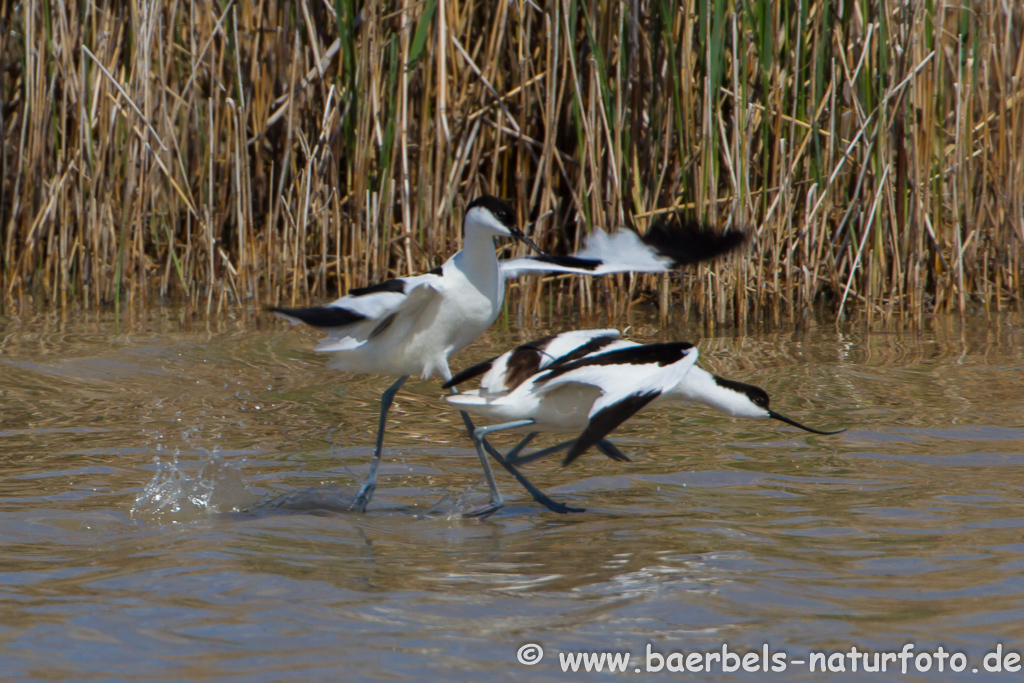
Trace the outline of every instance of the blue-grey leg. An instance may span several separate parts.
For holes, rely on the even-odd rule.
[[[531,432],[524,437],[516,446],[506,453],[505,458],[511,461],[514,461],[522,450],[540,433],[536,432]]]
[[[511,465],[516,466],[529,463],[566,449],[576,440],[572,439],[547,448],[541,449],[532,453],[514,458],[509,457],[508,461]]]
[[[482,518],[494,513],[503,506],[504,502],[495,482],[492,470],[486,456],[483,452],[479,439],[476,434],[477,430],[467,412],[459,411],[469,435],[477,451],[485,477],[490,490],[491,497],[489,503],[464,513],[464,517],[478,517]],[[445,368],[447,372],[443,373],[446,381],[451,379],[450,371]],[[459,393],[456,387],[451,387],[451,393],[455,394]]]
[[[485,438],[481,438],[481,442],[491,456],[509,472],[531,495],[536,501],[554,512],[565,514],[571,512],[585,512],[584,508],[571,507],[553,500],[541,491],[521,474],[518,469],[509,463]]]
[[[533,424],[533,420],[524,420],[473,429],[472,422],[466,412],[460,411],[467,427],[471,432],[474,445],[478,453],[485,476],[491,492],[491,499],[488,504],[466,512],[463,516],[468,517],[486,517],[504,506],[504,502],[496,485],[487,455],[484,451],[483,443],[485,435],[489,433]]]
[[[481,439],[488,434],[495,432],[518,428],[532,425],[535,421],[532,419],[525,419],[481,427],[474,430],[474,434],[477,439]]]
[[[398,378],[382,395],[376,446],[368,477],[360,489],[349,510],[364,512],[372,497],[376,487],[377,471],[381,458],[386,420],[395,395],[410,376],[406,375]]]
[[[517,455],[520,449],[518,445],[506,456],[510,465],[517,466],[529,463],[545,457],[559,452],[568,448],[576,440],[570,440],[534,452],[523,456]],[[609,441],[603,439],[596,444],[598,449],[612,460],[626,462],[631,462],[631,460]]]

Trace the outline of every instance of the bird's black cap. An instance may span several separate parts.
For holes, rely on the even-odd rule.
[[[541,249],[528,237],[520,230],[516,224],[514,208],[510,203],[500,198],[490,195],[481,195],[472,201],[466,208],[467,214],[472,208],[481,207],[488,209],[512,234],[515,238],[521,241],[539,253],[543,253]]]

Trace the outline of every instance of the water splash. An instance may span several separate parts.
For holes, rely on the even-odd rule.
[[[484,484],[482,480],[468,487],[458,495],[446,494],[428,509],[415,515],[417,519],[429,520],[429,519],[453,522],[465,520],[467,514],[481,507],[489,501],[489,495],[478,490]]]
[[[171,460],[154,459],[157,470],[152,479],[137,496],[131,511],[132,519],[178,523],[207,517],[212,514],[245,510],[258,502],[263,497],[248,488],[243,481],[241,467],[245,460],[237,464],[226,463],[216,452],[201,456],[198,469],[194,475],[190,475],[179,461],[177,451]]]

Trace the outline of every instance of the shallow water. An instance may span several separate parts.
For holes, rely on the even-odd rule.
[[[209,330],[161,310],[117,325],[112,317],[0,319],[0,679],[482,680],[605,679],[648,674],[647,646],[664,657],[676,652],[784,653],[787,669],[774,680],[862,680],[844,655],[831,659],[833,673],[808,672],[810,653],[897,652],[912,642],[914,655],[938,650],[964,653],[966,673],[917,672],[912,658],[907,680],[1007,677],[983,669],[990,650],[1024,652],[1024,504],[1023,327],[1018,320],[931,320],[923,331],[896,332],[822,326],[801,330],[700,338],[702,366],[768,389],[775,409],[812,427],[850,429],[837,437],[805,434],[778,422],[727,419],[700,408],[669,405],[637,416],[612,436],[634,463],[615,463],[591,452],[567,470],[553,461],[529,466],[525,472],[554,498],[588,511],[563,517],[540,508],[502,471],[498,475],[508,506],[483,522],[450,514],[486,500],[475,455],[435,382],[410,381],[395,402],[378,492],[367,515],[339,512],[367,467],[384,377],[349,377],[324,370],[324,358],[312,352],[317,333],[260,319],[229,321]],[[580,652],[630,652],[628,673],[562,673],[560,656]],[[512,335],[499,328],[454,359],[455,370],[545,330]],[[634,339],[698,339],[695,330],[678,325],[666,333],[634,320]],[[518,649],[530,642],[543,646],[544,660],[529,667],[517,662]],[[713,660],[711,681],[759,674],[727,673]]]

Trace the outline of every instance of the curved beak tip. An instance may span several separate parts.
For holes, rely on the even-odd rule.
[[[787,417],[770,410],[768,412],[770,417],[781,421],[808,432],[823,435],[835,435],[847,431],[846,428],[832,431],[826,431],[814,429],[801,424]]]

